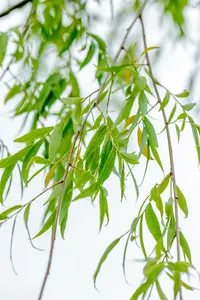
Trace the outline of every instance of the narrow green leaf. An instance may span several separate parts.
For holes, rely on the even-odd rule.
[[[115,239],[107,248],[103,254],[99,262],[96,270],[93,276],[94,282],[95,287],[96,285],[96,283],[97,277],[101,269],[102,265],[105,261],[110,253],[113,249],[119,242],[121,238],[120,236],[119,238]]]
[[[195,103],[187,103],[189,104],[182,105],[182,107],[185,111],[189,111],[193,109],[193,107],[197,104]]]
[[[105,137],[107,130],[107,129],[106,125],[101,125],[101,126],[96,132],[90,141],[90,142],[84,155],[84,160],[89,156],[87,155],[91,155],[91,153],[94,153],[97,148],[101,145]]]
[[[196,147],[198,159],[199,164],[200,162],[200,142],[197,128],[195,124],[193,119],[192,118],[188,116],[188,118],[190,122],[191,127],[194,139]]]
[[[161,195],[163,193],[168,186],[171,179],[171,174],[168,174],[162,181],[158,186],[159,192]]]
[[[143,234],[143,215],[141,215],[139,227],[139,232],[140,244],[143,254],[146,260],[147,256],[147,255],[144,243]]]
[[[184,98],[189,96],[189,91],[185,90],[181,93],[180,94],[176,94],[175,96],[180,98]]]
[[[32,146],[33,145],[29,145],[13,155],[8,157],[1,160],[0,161],[0,168],[5,168],[15,164],[20,160],[24,159],[23,158],[28,152]]]
[[[157,207],[160,212],[161,216],[163,216],[163,204],[162,199],[160,195],[159,189],[156,184],[151,190],[150,195],[151,195],[151,199],[155,201]]]
[[[134,153],[130,153],[120,152],[121,155],[126,162],[134,165],[139,163],[138,160],[138,156]]]
[[[149,136],[149,140],[150,146],[154,147],[158,147],[157,135],[153,126],[151,122],[145,117],[144,120],[145,126]]]
[[[4,32],[1,32],[0,35],[0,65],[1,67],[5,56],[8,42],[8,34]]]
[[[170,221],[167,234],[167,249],[170,250],[175,237],[176,231],[176,225],[174,215],[172,215],[170,219]]]
[[[100,187],[98,183],[95,183],[93,184],[84,190],[77,196],[75,198],[73,201],[75,201],[79,199],[88,197],[92,197],[93,194],[99,191]]]
[[[23,87],[20,83],[19,85],[14,85],[9,91],[6,97],[4,102],[6,103],[6,102],[15,96],[23,91]]]
[[[178,140],[179,143],[180,140],[180,131],[181,133],[180,129],[176,123],[175,126]]]
[[[137,76],[137,77],[135,81],[135,85],[133,93],[134,93],[134,95],[136,90],[137,92],[138,93],[144,90],[147,84],[147,81],[145,77],[143,76]]]
[[[160,106],[160,110],[159,111],[164,109],[167,105],[168,104],[170,99],[170,95],[169,91],[167,91],[163,100]]]
[[[116,150],[113,146],[111,141],[108,141],[105,145],[102,151],[101,159],[100,164],[99,171],[98,182],[99,184],[103,184],[109,177],[114,167],[116,155]]]
[[[31,131],[23,136],[20,137],[14,140],[14,142],[26,143],[30,143],[35,141],[37,139],[45,137],[46,135],[52,131],[54,127],[45,127],[47,128],[43,127],[45,128],[38,128]]]
[[[74,105],[72,104],[77,105],[81,103],[81,101],[85,98],[80,97],[69,97],[65,98],[60,98],[61,101],[65,104],[70,105]]]
[[[188,215],[188,208],[187,203],[185,197],[179,187],[177,186],[178,199],[176,200],[178,200],[178,204],[181,210],[184,212],[186,218]]]
[[[89,36],[93,38],[92,39],[96,41],[98,45],[102,52],[105,52],[106,50],[106,43],[98,36],[96,34],[88,33]]]
[[[99,231],[101,231],[103,223],[105,217],[106,215],[107,221],[106,225],[108,224],[109,220],[109,216],[108,205],[106,197],[106,193],[104,188],[101,188],[100,191],[99,204],[100,202],[100,226]]]
[[[0,182],[0,203],[3,203],[3,194],[7,183],[9,178],[10,178],[11,175],[15,166],[15,164],[12,165],[6,168],[5,169],[2,174]]]
[[[86,56],[84,60],[83,61],[82,63],[81,61],[80,68],[81,69],[87,65],[91,60],[93,57],[95,53],[96,47],[94,43],[91,43],[91,44],[88,51]]]
[[[169,125],[172,120],[174,116],[176,111],[177,105],[175,104],[171,112],[168,120],[167,122]]]
[[[53,212],[49,217],[45,223],[42,228],[34,237],[35,238],[39,237],[41,235],[46,232],[49,228],[51,228],[54,222],[55,218],[55,212]]]
[[[9,215],[10,214],[13,212],[22,208],[22,205],[17,205],[15,206],[14,206],[6,210],[0,214],[0,220],[4,220],[7,219],[7,218]]]
[[[140,111],[141,112],[143,116],[145,116],[147,112],[147,108],[148,104],[146,96],[144,92],[145,91],[141,91],[138,98],[139,103],[139,107]]]
[[[180,243],[182,250],[184,254],[188,259],[191,264],[192,262],[191,253],[189,245],[182,232],[180,230]]]
[[[27,226],[28,224],[29,217],[30,211],[31,203],[27,205],[24,212],[24,221]]]
[[[73,176],[74,170],[70,170],[70,172],[68,175],[67,182],[66,182],[63,196],[61,206],[59,219],[61,234],[61,235],[64,240],[64,235],[67,222],[68,217],[68,213],[70,205],[72,201],[73,189]]]
[[[158,294],[160,298],[160,300],[168,300],[163,291],[158,280],[156,280],[156,287]]]
[[[50,136],[49,145],[49,159],[52,161],[54,158],[60,145],[62,139],[63,127],[63,123],[61,122],[57,124],[54,129]]]
[[[133,105],[134,99],[134,97],[129,97],[123,104],[122,109],[121,109],[119,114],[117,118],[115,123],[117,124],[115,125],[119,125],[122,121],[127,119],[129,116]]]
[[[152,283],[155,282],[162,271],[165,267],[165,263],[163,262],[158,263],[152,262],[148,262],[145,266],[143,270],[144,275],[149,279]]]
[[[152,283],[148,280],[146,282],[142,283],[132,296],[130,299],[131,300],[138,300],[138,299],[141,294],[145,294],[150,287]]]
[[[161,159],[160,158],[159,154],[156,148],[157,147],[151,146],[151,149],[154,157],[156,161],[160,167],[163,172],[164,172],[164,170]]]
[[[151,203],[149,203],[146,208],[145,211],[145,217],[148,228],[151,233],[156,241],[159,242],[161,241],[162,237],[161,229],[160,228],[160,224],[156,215],[152,207]]]

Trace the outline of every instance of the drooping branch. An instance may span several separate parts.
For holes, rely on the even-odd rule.
[[[0,13],[0,18],[6,16],[13,11],[17,9],[21,8],[27,4],[33,1],[34,0],[25,0],[21,2],[20,2],[4,11],[5,12]]]
[[[176,227],[176,241],[177,257],[177,261],[181,261],[180,248],[180,241],[179,226],[179,222],[178,201],[178,197],[176,179],[175,168],[173,150],[171,137],[169,127],[169,123],[168,125],[166,114],[164,109],[162,109],[162,114],[165,126],[167,138],[169,156],[171,172],[172,177],[173,189],[174,207],[175,211]],[[158,102],[162,105],[162,101],[157,86],[153,72],[151,62],[149,57],[148,50],[145,54],[149,71],[149,73],[151,77]],[[141,24],[143,37],[143,41],[145,49],[147,49],[148,48],[146,36],[145,28],[142,16],[142,14],[141,13],[140,18]],[[182,300],[182,294],[181,283],[180,285],[179,283],[180,288],[179,290],[180,300]],[[181,278],[179,281],[181,282]]]
[[[58,224],[63,195],[64,193],[65,184],[69,171],[70,167],[72,163],[73,155],[76,144],[77,141],[84,128],[88,118],[92,112],[93,108],[97,106],[100,96],[106,85],[109,78],[110,78],[110,74],[108,74],[105,78],[98,92],[94,102],[85,117],[80,128],[76,133],[74,137],[68,160],[65,171],[64,175],[63,180],[60,196],[58,200],[58,204],[56,209],[56,213],[55,220],[52,232],[50,249],[47,266],[42,285],[39,295],[38,300],[41,300],[43,296],[44,291],[50,271],[51,268],[54,251],[54,247],[56,238],[56,235]],[[149,0],[146,0],[140,8],[136,16],[127,29],[126,33],[117,51],[112,63],[113,67],[116,63],[124,47],[128,37],[133,27],[141,15],[148,1]]]

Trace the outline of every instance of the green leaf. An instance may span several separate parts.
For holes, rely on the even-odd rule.
[[[32,146],[33,145],[29,145],[13,155],[8,157],[1,160],[0,161],[0,168],[5,168],[15,164],[20,160],[24,159],[23,158],[28,152]]]
[[[145,266],[143,270],[144,275],[149,279],[152,283],[155,282],[162,271],[165,267],[165,263],[163,262],[158,263],[152,262],[150,260],[150,264],[149,261]]]
[[[156,287],[158,294],[160,298],[160,300],[168,300],[163,291],[158,280],[156,280]]]
[[[87,65],[91,60],[93,57],[95,53],[96,47],[94,43],[91,43],[90,47],[89,48],[88,52],[84,60],[83,61],[82,63],[81,61],[80,68],[81,69]]]
[[[31,163],[42,164],[50,164],[50,160],[47,159],[43,157],[37,156],[36,156],[31,159]]]
[[[122,109],[121,107],[120,112],[117,118],[115,123],[117,124],[115,125],[119,125],[123,120],[128,119],[129,116],[132,108],[133,104],[135,98],[133,97],[129,97],[123,104]]]
[[[159,242],[162,240],[162,235],[160,227],[160,224],[154,211],[152,207],[151,203],[149,203],[146,208],[145,211],[145,217],[148,228],[151,233],[156,241]]]
[[[15,96],[23,91],[23,87],[20,83],[19,85],[14,85],[9,91],[6,97],[4,102],[6,103],[6,102]]]
[[[20,137],[14,140],[14,142],[27,143],[31,143],[35,141],[37,139],[45,137],[46,135],[52,131],[54,127],[45,127],[43,128],[37,128],[31,131],[23,136]]]
[[[160,167],[163,172],[164,172],[164,170],[161,159],[160,158],[159,154],[156,148],[157,147],[151,146],[151,149],[154,157],[156,161]]]
[[[176,225],[174,215],[171,215],[169,226],[167,234],[167,249],[170,250],[174,239],[176,234]]]
[[[193,109],[193,107],[197,104],[195,103],[189,103],[185,105],[182,105],[182,107],[185,111],[189,111]]]
[[[25,211],[24,212],[24,221],[27,226],[28,224],[29,217],[30,211],[31,203],[29,203],[26,207]]]
[[[109,177],[114,167],[116,155],[116,150],[113,146],[111,141],[108,141],[103,148],[102,152],[100,165],[99,170],[98,182],[99,184],[103,184]]]
[[[142,283],[132,296],[130,299],[131,300],[137,300],[141,294],[145,294],[150,287],[152,283],[148,280],[146,282]]]
[[[147,84],[147,81],[145,77],[141,76],[137,76],[136,81],[135,79],[135,84],[133,93],[135,93],[135,91],[138,93],[144,90]]]
[[[175,96],[180,98],[184,98],[189,96],[189,91],[185,90],[181,93],[180,94],[176,94]]]
[[[101,125],[99,129],[96,132],[90,141],[90,142],[84,155],[84,160],[87,159],[88,156],[92,154],[90,153],[94,153],[97,148],[101,145],[105,137],[107,130],[107,129],[106,125]]]
[[[178,140],[179,143],[180,140],[180,131],[181,133],[180,129],[176,123],[175,126]]]
[[[138,160],[138,156],[134,153],[130,153],[120,152],[121,155],[126,162],[135,165],[133,164],[137,164],[139,163]]]
[[[147,255],[144,243],[143,234],[143,215],[141,215],[139,227],[139,234],[140,244],[143,254],[145,258],[146,259],[147,259]]]
[[[70,105],[74,105],[72,104],[77,105],[81,103],[81,101],[85,98],[80,97],[69,97],[65,98],[60,98],[61,101],[65,104]]]
[[[108,224],[109,220],[109,216],[108,205],[106,197],[106,192],[104,188],[100,188],[100,199],[99,197],[100,205],[100,227],[99,231],[101,231],[103,223],[103,222],[106,215],[107,221],[106,225]]]
[[[42,140],[39,141],[33,145],[32,146],[32,147],[28,152],[24,158],[22,166],[22,178],[26,186],[27,186],[29,173],[31,166],[32,161],[31,161],[34,156],[36,155],[44,141]]]
[[[173,199],[171,196],[168,201],[168,202],[165,203],[165,212],[168,220],[169,219],[173,216]]]
[[[155,201],[157,207],[160,212],[161,216],[163,216],[163,205],[159,190],[159,189],[156,184],[151,190],[150,195],[151,195],[151,199]]]
[[[52,161],[54,158],[60,145],[62,139],[63,127],[63,122],[61,122],[57,124],[54,129],[50,136],[49,143],[49,159]]]
[[[2,174],[0,182],[0,203],[3,203],[3,195],[7,182],[10,177],[15,166],[15,164],[12,165],[6,168],[5,169]]]
[[[194,139],[196,147],[198,159],[199,164],[200,162],[200,142],[197,128],[195,124],[193,119],[192,118],[188,116],[188,118],[190,122],[191,127]]]
[[[176,111],[177,105],[175,104],[171,112],[168,120],[167,122],[169,125],[172,120],[174,116]]]
[[[131,64],[121,64],[123,65],[118,65],[107,67],[97,67],[99,71],[113,73],[121,71],[121,70],[130,65]]]
[[[169,91],[167,91],[163,100],[160,106],[160,110],[159,111],[164,109],[167,105],[168,104],[170,99],[170,95]]]
[[[191,253],[189,245],[182,232],[180,230],[180,243],[182,250],[184,254],[188,259],[191,264],[192,262]]]
[[[119,176],[120,180],[121,196],[121,201],[123,200],[125,189],[125,168],[124,163],[120,155],[118,155],[119,167]]]
[[[66,182],[63,196],[61,206],[59,219],[61,234],[61,235],[64,240],[64,235],[67,221],[68,217],[68,213],[70,205],[72,201],[73,189],[73,174],[74,170],[71,170],[69,174],[68,175],[67,182]]]
[[[115,239],[107,248],[103,254],[99,262],[95,272],[93,276],[94,282],[95,287],[96,285],[96,283],[97,277],[101,269],[102,265],[105,261],[110,253],[113,249],[119,242],[121,238],[120,236],[119,238]]]
[[[89,36],[93,38],[92,39],[96,41],[98,45],[102,52],[105,52],[106,50],[106,43],[98,36],[96,34],[88,33]]]
[[[55,212],[53,212],[49,217],[45,223],[42,228],[34,237],[35,238],[39,237],[41,235],[47,231],[54,223],[55,217]]]
[[[177,198],[178,204],[179,206],[182,211],[184,212],[186,218],[188,215],[188,208],[186,200],[183,194],[178,186],[177,185],[178,200]]]
[[[101,113],[95,121],[93,125],[90,129],[90,131],[93,130],[97,130],[95,129],[99,128],[101,122],[103,118],[103,114]]]
[[[139,109],[143,116],[145,116],[147,112],[147,106],[148,104],[146,96],[144,92],[145,91],[141,91],[139,95],[138,102],[139,100]]]
[[[96,183],[95,183],[91,185],[80,193],[78,196],[77,195],[73,201],[75,201],[79,199],[88,197],[92,197],[93,194],[99,191],[100,187],[98,182]]]
[[[188,273],[188,268],[191,267],[191,264],[187,262],[182,261],[178,261],[176,262],[168,262],[168,266],[169,270],[176,271],[174,272],[179,272]]]
[[[161,195],[163,193],[168,186],[171,179],[171,174],[168,174],[162,181],[158,186],[159,192]]]
[[[144,120],[145,126],[148,133],[150,146],[154,147],[158,147],[157,135],[153,126],[151,122],[145,117]]]
[[[14,206],[6,210],[0,214],[0,220],[4,220],[7,219],[7,218],[9,215],[10,214],[13,212],[22,208],[22,205],[17,205],[15,206]]]
[[[0,35],[0,65],[1,67],[5,56],[8,42],[8,37],[7,33],[1,32]]]

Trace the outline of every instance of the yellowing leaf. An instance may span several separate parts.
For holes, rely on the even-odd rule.
[[[142,145],[142,132],[140,128],[138,126],[138,133],[137,131],[138,139],[138,144],[140,148]],[[146,145],[145,144],[144,149],[142,153],[146,158],[153,160],[153,158],[149,155],[148,150],[148,146]]]
[[[56,166],[56,165],[57,164],[53,165],[47,174],[45,178],[45,186],[47,186],[52,178],[54,174]]]
[[[126,83],[130,83],[131,79],[131,70],[129,69],[125,69],[124,74],[124,80]]]
[[[147,48],[142,52],[141,56],[145,55],[147,52],[152,50],[160,48],[157,46],[152,46]]]
[[[126,120],[124,127],[124,129],[128,127],[128,126],[132,124],[136,116],[137,115],[134,115],[130,117]]]

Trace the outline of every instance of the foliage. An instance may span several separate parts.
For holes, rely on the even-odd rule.
[[[88,13],[86,1],[76,0],[71,1],[57,0],[45,1],[33,0],[27,23],[0,34],[0,63],[4,69],[1,80],[14,63],[20,75],[14,73],[12,86],[8,84],[8,91],[4,101],[6,106],[9,101],[14,105],[14,116],[23,116],[30,130],[14,140],[15,143],[22,143],[22,148],[16,154],[4,153],[0,163],[2,171],[0,186],[0,201],[3,206],[12,184],[12,177],[18,167],[23,189],[29,186],[33,179],[46,169],[46,174],[44,182],[45,190],[25,204],[16,205],[1,212],[0,217],[1,225],[22,213],[29,236],[28,222],[33,203],[42,194],[52,191],[44,203],[45,209],[42,227],[34,239],[51,229],[52,235],[48,265],[39,297],[41,300],[51,265],[56,234],[59,226],[61,235],[64,239],[70,207],[74,201],[89,197],[92,201],[99,201],[99,230],[109,222],[109,210],[108,193],[105,184],[113,173],[118,176],[121,192],[120,199],[124,200],[127,177],[131,176],[138,198],[139,190],[135,168],[143,160],[146,164],[144,179],[149,165],[155,162],[165,175],[161,183],[155,183],[146,198],[142,203],[128,231],[112,242],[107,248],[102,256],[94,273],[95,285],[103,263],[112,251],[123,238],[127,237],[123,258],[123,267],[125,275],[126,253],[129,243],[134,242],[141,247],[145,263],[143,271],[144,281],[129,299],[138,299],[142,295],[143,299],[155,287],[161,300],[167,299],[160,285],[160,275],[165,276],[174,282],[174,300],[178,293],[182,300],[182,287],[194,290],[180,278],[182,273],[188,273],[193,268],[190,248],[186,238],[180,228],[178,216],[181,212],[187,218],[189,211],[186,199],[176,181],[173,157],[173,144],[170,131],[175,130],[178,141],[188,122],[191,126],[198,158],[200,162],[200,126],[194,122],[190,112],[196,104],[184,101],[189,95],[187,89],[175,95],[154,78],[149,53],[157,50],[158,46],[147,46],[142,11],[153,5],[139,0],[132,1],[132,14],[134,18],[114,59],[110,53],[109,44],[92,30],[93,15]],[[170,1],[158,0],[158,4],[164,9],[163,19],[169,13],[182,36],[184,33],[184,10],[189,2],[185,0]],[[169,154],[170,169],[164,169],[163,162],[159,152],[160,143],[155,125],[150,116],[151,111],[157,111],[164,125],[162,133],[167,135],[167,146]],[[88,66],[93,66],[97,90],[83,97],[78,78],[78,72]],[[135,45],[130,47],[126,46],[128,35],[136,21],[141,23],[144,46],[139,49],[139,56],[135,55]],[[149,255],[143,227],[146,226],[154,241],[155,246]],[[123,99],[121,106],[113,117],[109,110],[118,95]],[[171,254],[172,248],[176,243],[178,260],[174,261]],[[9,47],[14,49],[11,54],[12,60],[6,66],[6,59],[9,54]],[[136,138],[137,146],[134,150],[130,150],[130,142]],[[53,67],[48,68],[50,54],[53,54]],[[49,127],[49,119],[53,117],[54,125]],[[162,100],[160,90],[166,91]],[[2,141],[2,149],[7,149]],[[31,172],[34,164],[36,171]],[[180,251],[185,259],[181,260]]]

